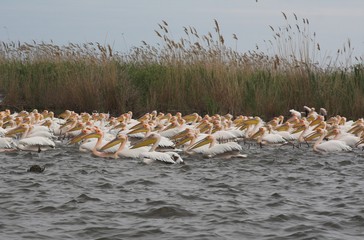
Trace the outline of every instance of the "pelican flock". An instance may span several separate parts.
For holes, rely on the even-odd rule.
[[[31,111],[12,112],[7,109],[0,112],[0,152],[23,151],[44,152],[63,146],[76,146],[78,150],[97,157],[115,159],[122,159],[126,158],[137,159],[147,163],[157,162],[175,164],[185,163],[184,158],[194,156],[213,159],[245,158],[249,156],[243,149],[243,144],[258,144],[262,149],[266,146],[278,147],[287,145],[307,149],[320,153],[344,151],[351,151],[356,148],[364,148],[364,119],[350,120],[338,115],[328,118],[327,112],[323,107],[317,113],[315,108],[304,106],[302,112],[290,108],[286,117],[281,115],[267,121],[255,116],[234,116],[230,114],[220,115],[219,114],[202,116],[197,113],[182,115],[179,111],[175,114],[153,111],[145,114],[138,118],[133,118],[132,111],[115,116],[105,113],[77,113],[68,109],[56,117],[53,112],[46,110],[39,112],[35,109]]]

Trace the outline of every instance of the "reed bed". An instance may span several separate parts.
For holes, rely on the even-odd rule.
[[[218,23],[215,19],[213,31],[201,36],[194,27],[184,27],[184,36],[177,41],[170,35],[167,22],[162,21],[155,32],[162,44],[154,46],[144,42],[140,46],[131,48],[128,53],[117,52],[110,46],[97,43],[71,44],[60,46],[51,43],[30,43],[0,42],[0,91],[6,95],[2,106],[12,106],[18,109],[50,109],[57,112],[68,108],[77,111],[108,111],[116,114],[130,110],[138,114],[153,110],[184,113],[197,112],[201,114],[228,113],[234,114],[257,115],[268,118],[280,114],[287,113],[290,108],[300,109],[305,105],[317,107],[325,107],[331,115],[339,114],[354,118],[363,117],[364,103],[364,68],[363,59],[352,57],[352,47],[349,40],[342,48],[338,49],[336,56],[330,57],[321,52],[321,47],[315,38],[317,33],[311,33],[308,19],[299,19],[294,13],[290,20],[284,12],[283,15],[287,26],[278,28],[271,27],[273,39],[265,42],[267,50],[263,51],[258,47],[253,51],[242,53],[226,45]],[[234,33],[232,38],[236,43],[240,40]]]

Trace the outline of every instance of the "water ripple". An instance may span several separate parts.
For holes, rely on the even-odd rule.
[[[35,153],[17,152],[3,154],[0,169],[0,239],[173,239],[353,239],[364,239],[364,189],[364,154],[360,151],[326,155],[316,154],[303,145],[300,149],[287,147],[278,148],[250,146],[244,145],[244,150],[249,158],[224,161],[217,159],[195,159],[188,156],[186,165],[146,165],[131,159],[116,161],[98,159],[86,153],[77,153],[75,148],[68,146],[39,154]],[[31,174],[26,171],[34,163],[46,167],[42,174]]]

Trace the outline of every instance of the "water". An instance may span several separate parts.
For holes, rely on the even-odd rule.
[[[19,152],[1,154],[0,181],[0,239],[166,239],[331,239],[364,239],[364,152],[356,149],[352,152],[320,155],[303,145],[299,150],[288,147],[266,147],[262,148],[244,145],[244,149],[249,158],[228,160],[184,158],[187,165],[169,165],[157,164],[145,165],[133,159],[112,160],[96,158],[87,153],[80,153],[75,146],[61,146],[54,150],[39,153]],[[45,171],[39,174],[26,171],[33,164],[45,165]]]

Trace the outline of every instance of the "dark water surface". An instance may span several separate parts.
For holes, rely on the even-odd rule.
[[[312,149],[302,146],[299,150],[288,147],[266,147],[262,149],[254,146],[248,148],[245,144],[244,148],[249,158],[228,160],[185,158],[187,165],[170,165],[156,164],[146,165],[132,159],[114,160],[96,158],[86,153],[80,153],[75,146],[60,147],[51,151],[38,153],[18,152],[1,154],[0,179],[0,239],[259,239],[364,239],[364,152],[357,150],[352,152],[324,155],[313,153]],[[39,174],[26,172],[32,164],[46,165],[45,171]]]

